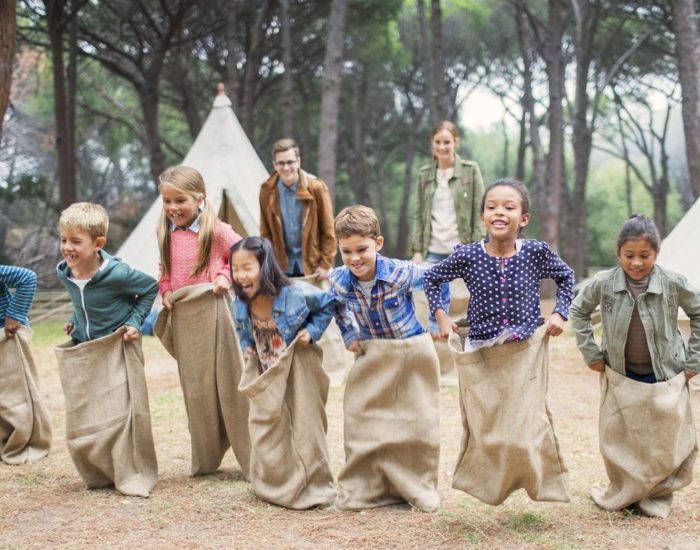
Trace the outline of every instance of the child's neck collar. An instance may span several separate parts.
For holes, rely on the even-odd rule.
[[[519,239],[514,239],[516,240],[498,241],[488,240],[490,241],[484,241],[484,251],[490,256],[505,258],[509,258],[515,256],[519,250]]]

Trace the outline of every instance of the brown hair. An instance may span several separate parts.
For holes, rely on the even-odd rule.
[[[372,208],[362,205],[354,205],[343,209],[335,218],[334,227],[336,238],[338,240],[356,235],[376,239],[381,235],[379,222],[375,212]]]
[[[93,241],[99,237],[106,237],[109,224],[109,220],[107,212],[101,205],[87,202],[79,202],[71,205],[60,213],[59,226],[61,228],[84,231],[88,232]]]
[[[199,252],[197,261],[190,275],[194,277],[200,274],[208,268],[210,259],[214,229],[217,217],[211,204],[206,198],[206,190],[204,181],[200,173],[196,169],[186,166],[180,165],[167,168],[159,177],[158,189],[160,193],[163,187],[167,185],[181,192],[192,196],[196,200],[203,199],[203,210],[200,215],[200,223],[198,236],[199,242]],[[171,254],[170,247],[170,222],[163,208],[160,219],[157,233],[163,273],[169,273],[171,268],[170,259]]]
[[[297,144],[293,139],[289,138],[284,138],[275,142],[272,147],[272,157],[274,162],[277,153],[285,152],[289,150],[293,150],[295,152],[297,159],[300,157],[300,152],[299,148]]]

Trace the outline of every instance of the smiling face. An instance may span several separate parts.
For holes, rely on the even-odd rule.
[[[300,159],[294,149],[289,149],[282,152],[277,152],[274,157],[273,162],[274,166],[284,185],[289,186],[293,185],[299,178],[300,163]]]
[[[243,248],[239,248],[232,256],[231,261],[231,267],[233,283],[241,289],[246,300],[249,301],[256,297],[260,289],[260,275],[261,267],[256,257],[249,251]]]
[[[523,213],[522,204],[522,197],[519,191],[511,186],[503,185],[498,185],[489,189],[484,199],[484,208],[480,219],[485,226],[490,240],[497,241],[515,241],[521,229],[529,223],[529,214]]]
[[[338,239],[339,248],[344,265],[347,266],[359,281],[366,282],[373,280],[376,272],[376,258],[377,252],[383,247],[383,237],[372,238],[359,235],[352,235]]]
[[[71,272],[71,276],[81,279],[91,277],[97,270],[101,262],[99,252],[103,247],[106,241],[106,237],[98,237],[93,239],[88,231],[84,230],[60,227],[60,251],[68,266]]]
[[[618,255],[622,268],[628,277],[633,280],[641,280],[647,277],[651,273],[657,257],[657,253],[649,241],[645,239],[632,239],[624,242],[620,248]]]
[[[183,192],[168,184],[163,184],[160,190],[163,202],[164,211],[168,219],[176,226],[182,228],[187,228],[194,222],[199,213],[198,209],[204,197],[195,198],[192,194]]]
[[[433,155],[441,167],[448,167],[454,165],[455,153],[457,146],[455,138],[452,133],[445,129],[436,133],[432,138],[432,151]]]

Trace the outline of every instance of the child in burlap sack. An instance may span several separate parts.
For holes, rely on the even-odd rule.
[[[348,376],[343,404],[346,463],[339,476],[336,506],[341,509],[360,509],[405,502],[430,513],[438,508],[437,477],[439,449],[439,365],[431,335],[425,332],[415,314],[412,291],[422,289],[423,270],[410,262],[386,258],[379,254],[384,242],[375,212],[366,206],[353,206],[343,210],[335,219],[335,232],[344,267],[334,269],[330,276],[330,292],[340,300],[335,316],[347,348],[356,354],[355,362]]]
[[[156,280],[104,251],[109,220],[105,209],[100,205],[88,203],[75,203],[60,214],[60,251],[64,259],[57,267],[57,276],[69,293],[74,312],[63,328],[72,340],[55,348],[66,405],[66,437],[70,456],[89,489],[113,485],[125,495],[148,496],[157,479],[157,465],[152,435],[139,328],[150,310],[157,293]]]
[[[523,487],[534,500],[568,501],[568,472],[562,461],[546,401],[548,366],[547,337],[561,335],[573,294],[574,273],[545,242],[520,238],[530,218],[529,193],[520,181],[499,179],[488,187],[481,202],[481,219],[488,237],[481,241],[456,247],[454,253],[428,270],[425,275],[425,290],[431,310],[438,322],[440,336],[446,338],[459,329],[445,312],[441,298],[440,285],[458,278],[463,278],[471,295],[468,310],[469,334],[462,347],[458,338],[452,337],[458,370],[464,428],[463,445],[453,478],[453,487],[463,490],[490,504],[499,504],[514,490]],[[541,329],[540,285],[543,278],[552,278],[557,285],[556,305]]]
[[[625,222],[617,240],[618,267],[599,273],[577,296],[571,308],[571,317],[579,348],[589,368],[601,373],[600,446],[610,481],[608,490],[592,489],[591,495],[596,504],[607,510],[618,510],[632,506],[648,516],[665,517],[669,516],[674,491],[692,482],[692,470],[697,450],[695,430],[686,382],[700,371],[700,291],[692,286],[683,275],[666,270],[655,264],[660,248],[660,236],[653,221],[641,215],[634,215]],[[690,319],[691,332],[687,348],[678,329],[678,310],[680,306]],[[590,317],[597,308],[600,312],[602,337],[600,345],[596,343]]]
[[[248,359],[239,388],[249,400],[249,431],[251,439],[251,461],[249,477],[258,496],[270,502],[295,509],[332,505],[335,495],[326,442],[327,421],[325,411],[329,380],[321,365],[322,351],[316,345],[331,321],[335,307],[335,300],[330,294],[308,283],[291,280],[280,268],[270,241],[263,237],[252,236],[236,243],[231,250],[232,284],[236,297],[231,309],[242,349]]]
[[[0,329],[4,329],[0,334],[0,372],[3,382],[0,386],[0,460],[7,464],[21,464],[30,462],[47,456],[51,443],[51,421],[48,411],[41,401],[38,391],[38,380],[31,347],[32,332],[29,326],[28,314],[35,294],[37,276],[32,270],[16,266],[0,265]]]

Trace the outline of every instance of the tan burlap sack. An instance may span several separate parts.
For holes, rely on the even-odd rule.
[[[449,344],[454,353],[459,377],[460,399],[463,427],[462,443],[454,473],[452,486],[468,493],[491,505],[499,505],[512,492],[523,487],[532,500],[569,502],[568,471],[562,459],[546,398],[548,382],[548,339],[545,335],[545,327],[540,327],[531,337],[522,342],[514,342],[470,352],[458,352],[459,338],[454,334],[450,337]]]
[[[48,455],[52,438],[51,418],[39,395],[39,381],[31,348],[32,330],[22,325],[13,338],[7,338],[4,329],[0,328],[0,460],[7,464],[23,464],[40,459]]]
[[[110,335],[77,345],[70,341],[54,348],[57,357],[60,378],[65,397],[66,413],[66,439],[69,453],[79,473],[89,488],[98,488],[113,485],[120,492],[126,495],[147,497],[157,482],[157,464],[152,432],[141,341],[123,342],[123,329]]]
[[[345,377],[345,373],[348,367],[348,359],[349,355],[346,351],[340,330],[335,320],[333,318],[321,338],[317,343],[323,351],[323,368],[329,376],[331,386],[336,387],[340,387],[344,381]],[[324,290],[328,290],[329,284],[327,280],[319,281],[317,277],[313,275],[310,276],[294,278],[293,280],[299,280],[313,285]]]
[[[600,377],[601,395],[599,426],[600,448],[610,482],[607,490],[591,489],[591,495],[596,504],[607,510],[619,510],[635,504],[643,514],[666,519],[670,513],[674,492],[692,482],[693,466],[697,454],[696,431],[692,416],[689,394],[684,373],[679,374],[669,381],[647,384],[632,380],[607,367]]]
[[[344,436],[346,463],[339,475],[336,505],[339,509],[354,510],[407,502],[419,509],[428,512],[435,511],[440,503],[437,487],[439,452],[439,365],[430,334],[424,334],[404,340],[377,339],[361,341],[365,353],[357,357],[347,379],[343,405],[344,415]]]
[[[226,451],[231,446],[244,476],[248,475],[250,452],[250,440],[248,432],[248,402],[238,389],[244,363],[242,354],[229,309],[230,297],[213,295],[211,283],[185,287],[171,294],[172,310],[163,309],[159,314],[154,330],[168,352],[177,360],[180,380],[188,419],[192,453],[191,475],[201,475],[211,473],[219,467]]]
[[[328,506],[334,504],[335,492],[329,461],[326,441],[327,423],[325,408],[328,395],[329,379],[322,366],[322,351],[318,346],[299,344],[296,339],[285,351],[276,364],[260,375],[258,358],[249,358],[238,390],[249,399],[249,431],[251,439],[250,480],[257,495],[268,502],[293,509],[304,509],[316,506]]]
[[[442,386],[457,386],[457,375],[455,367],[454,357],[449,348],[446,340],[435,340],[434,345],[439,358]],[[450,305],[449,316],[454,320],[463,319],[466,315],[470,295],[463,280],[461,279],[456,279],[450,282]],[[418,320],[427,328],[429,313],[429,307],[426,295],[423,291],[413,292],[415,308]]]

